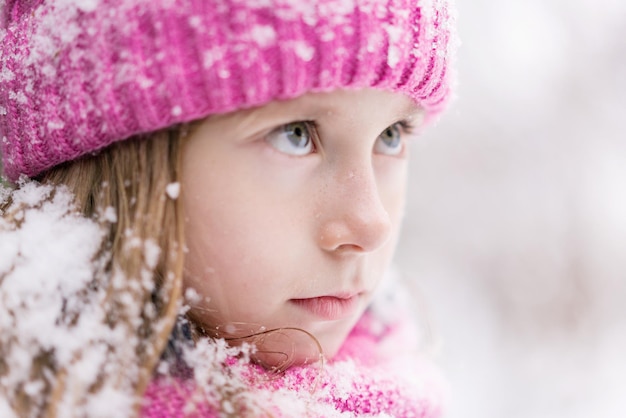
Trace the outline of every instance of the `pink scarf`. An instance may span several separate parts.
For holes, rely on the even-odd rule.
[[[157,377],[150,385],[145,395],[142,416],[148,418],[183,417],[217,417],[217,404],[228,416],[317,417],[351,417],[358,416],[435,418],[442,416],[442,405],[445,392],[445,385],[435,367],[417,351],[417,338],[414,324],[404,315],[395,319],[391,324],[368,310],[352,331],[337,356],[323,366],[294,367],[277,376],[268,376],[260,367],[227,355],[221,359],[221,371],[210,370],[203,374],[193,365],[194,377],[186,380],[170,377]],[[223,342],[211,341],[211,356],[230,349]],[[217,394],[216,387],[227,382],[233,389],[227,399]],[[245,410],[235,408],[231,400],[245,398]]]

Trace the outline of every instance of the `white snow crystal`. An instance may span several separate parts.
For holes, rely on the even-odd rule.
[[[201,302],[202,298],[198,292],[193,288],[192,287],[188,287],[185,291],[185,300],[191,304],[196,304],[200,302]]]
[[[172,116],[174,116],[176,117],[181,115],[182,113],[182,107],[179,105],[177,105],[173,107],[171,111]]]
[[[99,4],[99,0],[57,0],[58,5],[65,6],[73,6],[84,12],[90,12],[95,11]]]
[[[89,411],[88,416],[95,418],[108,418],[112,416],[124,417],[133,416],[134,405],[133,403],[134,399],[128,396],[122,392],[111,387],[107,387],[99,392],[90,396],[84,410]]]
[[[48,198],[52,191],[52,187],[48,186],[38,185],[28,182],[23,182],[26,180],[20,180],[20,189],[15,191],[13,194],[13,199],[17,205],[22,204],[26,206],[31,207]]]
[[[224,412],[227,414],[233,414],[235,411],[234,407],[230,401],[226,400],[222,402],[223,413]]]
[[[306,62],[308,62],[312,60],[315,53],[315,49],[307,43],[303,41],[298,41],[293,44],[295,54],[301,59]]]
[[[102,218],[107,221],[111,223],[113,223],[117,222],[117,217],[115,208],[108,206],[104,211],[102,215]]]
[[[168,197],[174,200],[175,200],[179,197],[180,193],[180,183],[178,182],[174,182],[169,184],[166,186],[166,193]]]
[[[0,71],[0,81],[4,82],[11,81],[15,78],[15,74],[8,69],[9,68],[3,67],[2,71]]]
[[[215,63],[220,61],[224,58],[226,51],[225,47],[214,47],[213,49],[207,50],[203,52],[203,67],[206,69],[210,69]]]
[[[402,31],[401,27],[391,25],[387,25],[385,28],[389,38],[389,45],[388,57],[387,61],[389,66],[393,68],[400,62],[400,53],[397,45],[400,40],[402,35]]]
[[[266,48],[275,44],[276,38],[276,32],[271,26],[267,25],[254,25],[250,31],[251,35],[256,43],[262,48]]]
[[[21,104],[25,104],[28,100],[24,93],[21,91],[9,91],[9,98],[16,101]]]
[[[147,266],[151,269],[155,268],[157,264],[159,258],[160,252],[160,248],[157,243],[150,239],[147,239],[144,243],[144,256]]]
[[[193,16],[189,18],[189,24],[192,28],[197,29],[201,27],[202,21],[202,20],[200,16]]]
[[[9,405],[7,400],[2,397],[0,397],[0,416],[4,418],[18,418],[17,416]]]
[[[143,89],[147,89],[153,86],[154,85],[154,81],[144,76],[140,76],[138,77],[137,78],[137,84]]]
[[[47,126],[50,131],[55,130],[60,130],[64,128],[65,124],[61,121],[49,121],[47,124]]]

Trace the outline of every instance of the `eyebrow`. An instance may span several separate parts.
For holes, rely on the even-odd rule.
[[[295,111],[292,107],[290,112],[298,114],[304,119],[308,119],[315,120],[321,117],[333,114],[341,115],[345,110],[344,108],[331,101],[326,101],[321,103],[316,100],[308,100],[306,96],[302,96],[294,99],[291,105],[296,104]],[[417,126],[421,125],[425,117],[425,113],[424,109],[412,100],[408,99],[393,112],[389,122],[391,124],[405,120]],[[252,121],[258,117],[267,118],[275,121],[267,124],[281,123],[283,118],[282,103],[279,101],[268,104],[260,109],[250,109],[244,120]],[[292,118],[284,118],[287,120]]]
[[[420,105],[409,99],[405,102],[406,103],[395,112],[399,119],[414,119],[423,118],[425,111]],[[311,103],[306,100],[304,100],[298,103],[303,108],[308,108],[310,113],[316,115],[325,115],[329,113],[338,113],[344,110],[342,107],[338,106],[333,103],[319,104],[315,102]]]
[[[418,104],[412,101],[408,101],[403,107],[398,114],[400,115],[402,119],[408,119],[412,120],[419,119],[423,119],[425,115],[425,110]]]

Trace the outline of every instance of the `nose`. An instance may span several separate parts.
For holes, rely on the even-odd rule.
[[[374,174],[371,169],[358,172],[353,170],[343,175],[337,175],[333,181],[333,185],[326,190],[333,196],[322,204],[325,208],[320,227],[319,246],[327,252],[351,252],[362,253],[371,252],[383,246],[389,239],[392,227],[390,216],[383,203],[376,182]]]

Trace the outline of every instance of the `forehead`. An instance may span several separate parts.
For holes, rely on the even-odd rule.
[[[369,88],[354,90],[337,90],[330,92],[310,93],[289,101],[276,101],[265,107],[268,113],[284,111],[287,107],[296,111],[305,111],[319,116],[344,115],[384,111],[402,119],[415,117],[422,113],[420,107],[407,97],[399,93],[395,93]]]
[[[336,90],[331,92],[309,93],[294,99],[284,100],[276,100],[262,106],[209,117],[194,124],[192,132],[200,130],[208,134],[223,134],[227,131],[231,137],[245,138],[276,126],[296,121],[316,121],[325,126],[334,126],[355,127],[363,125],[372,126],[379,130],[399,121],[406,121],[419,128],[424,120],[425,112],[421,107],[404,95],[370,88],[354,90]]]

